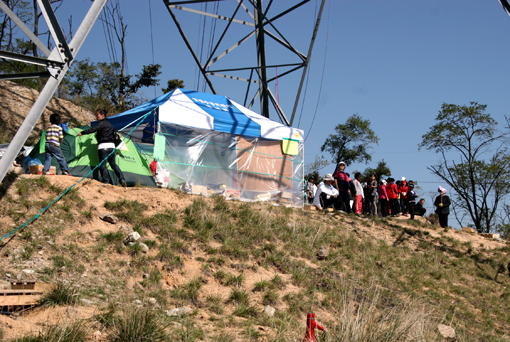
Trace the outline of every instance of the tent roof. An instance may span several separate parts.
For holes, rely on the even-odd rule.
[[[138,118],[151,111],[156,109],[157,120],[162,123],[178,125],[187,127],[211,130],[245,136],[258,137],[275,140],[290,139],[303,141],[303,130],[289,127],[264,117],[235,102],[227,97],[183,89],[176,89],[170,92],[132,109],[109,118],[108,119],[117,130],[130,126]],[[141,124],[154,122],[154,117],[150,114]],[[92,125],[98,124],[94,121]]]

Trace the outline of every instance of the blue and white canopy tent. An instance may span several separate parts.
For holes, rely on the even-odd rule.
[[[206,194],[223,193],[229,198],[238,198],[242,200],[269,200],[292,205],[303,205],[304,145],[302,130],[286,126],[264,117],[244,107],[227,97],[183,89],[177,89],[151,101],[125,112],[109,118],[109,120],[119,132],[126,134],[149,112],[130,137],[149,160],[156,159],[158,168],[157,182],[164,186],[175,188],[180,187],[190,192]]]

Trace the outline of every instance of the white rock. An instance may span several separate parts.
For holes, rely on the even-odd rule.
[[[131,242],[136,242],[141,237],[139,233],[137,232],[131,232],[125,239],[125,244],[127,244]]]
[[[455,335],[455,330],[451,327],[446,325],[440,324],[437,327],[439,332],[442,336],[443,338],[448,339],[455,339],[456,333]]]
[[[269,305],[267,305],[264,309],[264,313],[270,317],[273,317],[276,311],[277,310],[273,307]]]
[[[177,316],[181,316],[186,315],[192,312],[192,309],[188,306],[184,306],[184,307],[172,309],[167,311],[166,312],[167,315],[172,317]]]

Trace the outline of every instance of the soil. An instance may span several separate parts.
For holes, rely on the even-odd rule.
[[[28,267],[42,268],[51,264],[50,258],[60,249],[73,243],[84,249],[97,245],[101,234],[122,230],[122,222],[112,224],[99,219],[100,215],[110,213],[104,206],[105,201],[134,200],[147,204],[148,208],[145,214],[149,215],[170,210],[179,213],[191,204],[195,196],[167,189],[136,187],[125,188],[103,184],[97,181],[86,179],[76,184],[81,179],[70,176],[48,176],[49,182],[65,189],[74,185],[92,213],[92,219],[85,223],[78,219],[53,241],[57,249],[46,246],[31,259],[32,264],[25,263],[13,264],[13,259],[4,254],[0,256],[1,286],[8,287],[7,281],[21,275],[22,281],[33,280],[38,281],[37,275],[24,274],[22,270]],[[0,327],[3,331],[5,339],[13,338],[40,331],[51,324],[71,322],[77,319],[87,319],[98,313],[100,308],[106,304],[107,298],[96,297],[89,305],[82,303],[70,306],[40,307],[28,310],[18,315],[0,315]],[[99,258],[91,260],[85,267],[83,274],[71,280],[84,288],[105,283],[108,277],[127,279],[127,288],[135,289],[140,287],[144,278],[136,274],[131,274],[122,268],[113,271],[114,265],[120,260],[131,260],[126,254],[111,253]],[[159,285],[164,289],[174,289],[194,278],[203,276],[202,261],[207,258],[206,253],[193,242],[189,252],[181,254],[184,266],[178,271],[163,271],[165,265],[157,264],[163,275]],[[280,298],[288,293],[297,293],[301,289],[291,284],[291,275],[279,272],[275,269],[259,267],[255,260],[249,260],[241,266],[234,265],[235,261],[227,261],[225,268],[234,275],[244,274],[243,288],[252,289],[254,284],[262,280],[270,280],[277,274],[288,284],[284,290],[278,291]],[[343,224],[352,228],[361,239],[371,239],[384,241],[389,245],[397,243],[393,231],[378,225],[368,218],[353,219],[337,213],[329,213],[332,224],[343,218]],[[409,229],[418,229],[423,233],[428,233],[432,237],[449,237],[460,242],[470,242],[473,248],[495,249],[505,247],[507,243],[451,229],[447,232],[437,226],[422,227],[416,228],[410,224]],[[231,289],[210,276],[200,291],[200,299],[211,295],[217,295],[226,300]],[[213,329],[214,325],[207,320],[211,314],[206,308],[198,307],[198,314],[202,327],[206,332]],[[1,254],[8,250],[12,252],[23,248],[23,240],[15,236],[0,250]],[[262,301],[262,293],[250,292],[250,304],[262,312],[264,308]],[[421,239],[411,236],[401,242],[411,249],[415,249]],[[0,217],[0,227],[16,227],[11,216]],[[0,205],[9,198],[19,201],[19,196],[11,185],[7,195],[0,200]],[[96,331],[91,331],[90,341],[103,340],[106,334]],[[297,215],[309,215],[313,217],[325,214],[307,210],[300,210]],[[324,311],[316,313],[325,319],[333,319],[335,313]],[[399,217],[394,219],[396,224],[406,226],[409,217]],[[32,195],[34,199],[47,199],[50,194],[43,192]],[[302,260],[313,269],[319,267],[313,261]],[[64,270],[56,276],[62,278],[71,277]],[[281,300],[275,309],[285,309],[285,305]],[[147,232],[146,239],[157,239],[151,232]],[[225,315],[230,314],[234,307],[225,307]],[[157,249],[151,249],[147,255],[157,255]],[[209,272],[215,272],[221,268],[213,265]],[[41,176],[33,175],[21,175],[25,178],[36,178]],[[270,336],[270,332],[261,330],[262,336]],[[418,221],[427,222],[423,217],[416,217]],[[215,242],[210,242],[208,246],[217,247]],[[119,293],[116,300],[120,300],[123,294]],[[51,209],[43,215],[52,215]],[[7,273],[11,273],[11,277],[7,278]]]

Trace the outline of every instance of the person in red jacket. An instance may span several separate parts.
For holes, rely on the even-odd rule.
[[[388,197],[390,205],[391,212],[391,216],[394,217],[394,216],[398,216],[399,210],[399,204],[397,199],[398,195],[399,194],[398,189],[393,178],[388,178],[388,183],[386,187]]]
[[[381,183],[378,188],[379,200],[381,211],[382,218],[388,216],[388,207],[389,201],[387,192],[386,187],[387,183],[386,180],[381,180]]]
[[[398,189],[398,190],[400,194],[400,207],[401,211],[404,216],[408,216],[408,212],[409,212],[408,208],[409,204],[407,194],[408,190],[408,186],[406,182],[406,178],[402,176],[401,180],[401,184]]]

